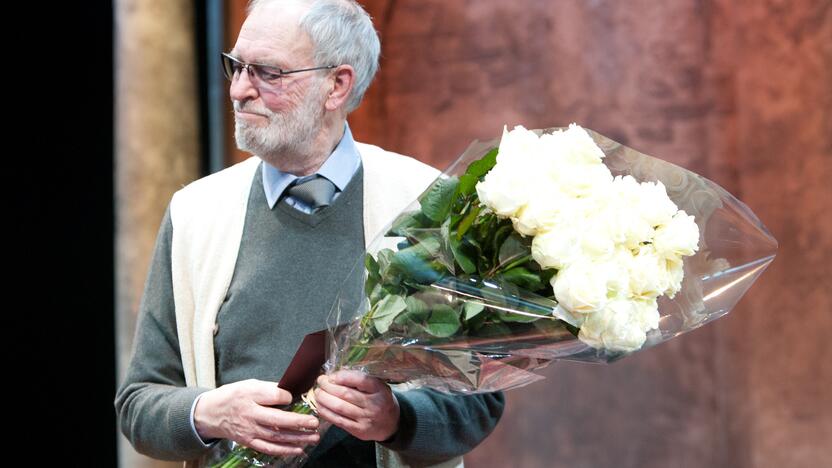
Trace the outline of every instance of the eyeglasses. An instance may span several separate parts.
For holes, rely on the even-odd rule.
[[[336,68],[337,65],[324,66],[293,70],[283,70],[277,67],[266,65],[242,62],[231,56],[227,53],[222,53],[221,57],[224,74],[229,81],[234,81],[239,75],[242,69],[246,69],[250,79],[254,77],[260,84],[265,86],[270,89],[276,88],[280,83],[281,78],[285,75],[308,71]]]

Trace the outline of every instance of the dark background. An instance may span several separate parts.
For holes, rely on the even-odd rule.
[[[113,0],[90,0],[83,2],[48,2],[31,10],[12,12],[4,5],[6,40],[7,124],[12,122],[10,158],[11,168],[5,175],[14,213],[8,223],[18,238],[10,247],[14,261],[9,276],[13,278],[8,294],[6,317],[12,318],[6,331],[12,344],[5,347],[13,372],[7,373],[5,399],[4,424],[9,440],[6,456],[37,466],[117,466],[113,397],[115,388],[113,134]]]

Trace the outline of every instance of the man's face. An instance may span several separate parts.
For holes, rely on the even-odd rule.
[[[321,130],[325,113],[324,104],[326,92],[323,73],[315,71],[288,75],[282,78],[278,86],[271,90],[256,86],[258,82],[243,71],[231,84],[230,93],[235,112],[235,137],[238,148],[258,155],[275,157],[288,153],[305,153],[305,148]],[[231,55],[244,62],[272,65],[285,70],[313,67],[313,46],[308,36],[298,28],[297,23],[303,11],[302,7],[289,2],[262,6],[251,13],[243,25]]]

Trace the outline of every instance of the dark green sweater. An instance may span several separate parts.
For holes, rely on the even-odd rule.
[[[305,334],[324,328],[336,294],[364,248],[363,217],[363,172],[360,167],[345,189],[330,206],[314,214],[305,214],[280,201],[271,210],[265,197],[260,166],[253,179],[240,249],[229,291],[218,312],[215,338],[216,386],[252,378],[278,382]],[[191,427],[190,411],[195,398],[209,388],[186,387],[177,337],[170,266],[172,226],[168,207],[160,228],[140,308],[131,362],[114,401],[121,430],[139,452],[165,461],[196,459],[207,451]],[[396,393],[401,409],[400,429],[392,441],[383,445],[418,461],[438,461],[468,452],[492,431],[503,411],[503,393],[452,396],[424,388]],[[310,457],[307,466],[375,466],[374,443],[359,440],[335,426],[327,432]],[[361,285],[351,285],[349,290],[358,295]]]

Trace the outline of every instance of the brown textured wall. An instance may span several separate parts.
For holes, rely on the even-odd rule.
[[[801,467],[820,466],[832,459],[832,348],[827,339],[832,333],[832,222],[824,209],[832,198],[832,4],[828,1],[499,1],[366,1],[383,39],[382,69],[363,105],[349,120],[357,137],[444,167],[473,139],[496,137],[504,124],[537,128],[577,122],[640,150],[704,174],[744,200],[780,241],[779,257],[729,316],[684,337],[609,366],[557,363],[545,372],[548,380],[508,393],[507,412],[495,433],[465,459],[468,467]]]
[[[199,171],[199,94],[196,64],[193,60],[196,48],[194,25],[193,1],[143,0],[118,0],[113,3],[114,10],[116,99],[115,104],[115,198],[116,220],[115,245],[116,262],[117,384],[122,384],[133,350],[133,342],[141,297],[160,223],[171,195],[183,185],[197,178]],[[168,468],[182,465],[152,459],[136,452],[125,437],[118,432],[120,466],[134,468]]]
[[[639,150],[697,171],[717,182],[747,203],[780,241],[779,256],[729,316],[688,335],[609,366],[557,363],[545,371],[548,380],[508,393],[507,411],[496,431],[465,460],[468,467],[823,467],[832,457],[832,349],[827,338],[832,332],[832,220],[824,211],[832,195],[832,0],[814,0],[534,1],[365,0],[382,38],[382,68],[362,107],[349,118],[356,138],[423,159],[442,169],[474,139],[498,136],[503,124],[538,128],[577,122]],[[243,0],[229,0],[231,45],[239,28]]]

